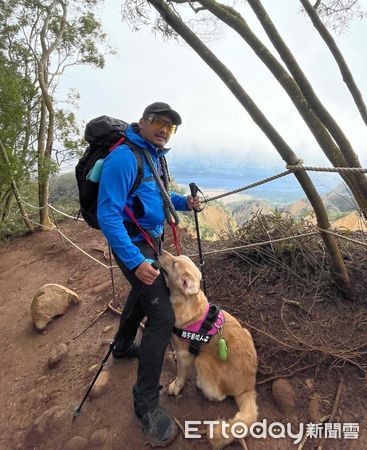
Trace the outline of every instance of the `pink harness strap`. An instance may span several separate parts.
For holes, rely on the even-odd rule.
[[[206,318],[209,310],[209,303],[207,303],[204,313],[201,319],[187,327],[183,328],[184,331],[188,332],[195,333],[199,332],[200,329],[202,324]],[[224,311],[220,310],[216,321],[208,332],[207,334],[211,335],[215,335],[222,326],[224,322],[224,317],[223,312]]]

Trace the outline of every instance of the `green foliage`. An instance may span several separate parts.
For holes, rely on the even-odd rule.
[[[11,180],[11,174],[16,181],[24,181],[28,180],[29,168],[33,156],[31,152],[27,154],[22,151],[22,143],[26,129],[24,124],[27,113],[27,105],[26,100],[32,90],[28,80],[21,75],[14,64],[6,59],[0,53],[0,139],[2,144],[5,148],[10,165],[5,162],[4,158],[0,157],[0,200],[9,188]],[[2,212],[2,205],[0,202],[0,217]]]
[[[0,221],[0,241],[9,240],[19,235],[21,235],[27,232],[24,222],[19,213],[17,208],[15,207],[9,211],[10,213],[6,220]],[[20,194],[25,201],[30,204],[35,205],[37,204],[38,194],[38,183],[30,181],[27,183],[19,186]],[[31,220],[38,222],[38,210],[31,208],[26,205],[24,205],[28,215]]]
[[[74,171],[58,175],[52,178],[50,184],[50,200],[53,205],[63,205],[70,206],[79,208],[78,191],[77,184]]]
[[[85,143],[81,135],[81,130],[76,121],[75,114],[72,112],[59,109],[56,111],[55,118],[55,135],[57,143],[54,155],[58,166],[67,160],[72,160],[78,157],[80,157],[85,148]],[[61,146],[61,149],[57,148]]]
[[[169,185],[169,190],[177,193],[181,195],[183,195],[185,194],[185,190],[184,188],[179,186],[174,179],[172,176]]]
[[[0,138],[3,142],[10,160],[10,167],[0,159],[0,201],[9,186],[11,172],[18,184],[28,183],[31,178],[47,183],[50,175],[56,173],[61,163],[77,157],[84,145],[80,139],[80,131],[77,125],[74,113],[58,106],[59,99],[57,93],[60,78],[69,67],[84,64],[103,68],[105,55],[111,51],[96,13],[97,8],[101,2],[96,0],[6,0],[0,0]],[[69,104],[75,109],[75,93]]]

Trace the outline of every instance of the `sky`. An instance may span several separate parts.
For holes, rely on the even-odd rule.
[[[76,89],[80,95],[79,109],[76,113],[78,120],[85,121],[103,114],[114,116],[129,122],[138,120],[145,106],[155,101],[166,101],[182,115],[183,123],[171,140],[171,158],[187,159],[188,164],[195,164],[198,155],[209,158],[214,155],[243,164],[266,165],[270,167],[285,167],[283,162],[276,150],[219,78],[185,42],[164,41],[159,35],[154,35],[148,27],[134,33],[121,19],[121,1],[106,0],[101,12],[101,20],[110,42],[117,54],[108,56],[103,70],[86,67],[73,68],[65,73],[60,92],[65,95],[69,89]],[[292,0],[263,0],[263,4],[307,76],[319,97],[345,131],[361,161],[362,165],[367,166],[367,130],[343,82],[339,71],[330,53],[308,19],[299,13],[299,2]],[[226,63],[248,93],[266,115],[272,124],[306,165],[330,165],[289,99],[275,79],[242,39],[229,29],[223,29],[219,37],[207,43],[213,52]],[[367,102],[367,67],[366,60],[367,20],[354,22],[347,33],[334,36],[351,69],[357,83]],[[247,21],[260,38],[275,52],[249,6],[241,3],[240,8]],[[367,10],[367,0],[361,0],[362,5]]]

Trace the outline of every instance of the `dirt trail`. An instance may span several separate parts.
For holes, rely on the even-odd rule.
[[[93,376],[89,370],[92,366],[101,362],[108,349],[102,342],[112,337],[118,324],[118,316],[108,310],[86,331],[78,338],[73,339],[87,327],[106,306],[112,297],[112,290],[105,284],[111,279],[108,270],[89,259],[61,239],[57,232],[43,232],[21,237],[0,246],[0,341],[2,345],[0,402],[2,406],[0,414],[0,449],[18,449],[58,450],[77,448],[112,450],[123,449],[136,450],[145,448],[145,441],[132,410],[132,387],[135,381],[137,361],[127,361],[121,364],[108,364],[110,376],[108,391],[102,396],[85,403],[80,417],[72,423],[73,409],[81,400]],[[45,334],[41,334],[34,330],[31,322],[30,307],[33,296],[39,287],[46,283],[58,283],[75,291],[81,298],[81,304],[70,308],[65,315],[50,323]],[[206,401],[191,381],[178,398],[169,398],[163,389],[161,403],[180,420],[207,420],[233,416],[237,408],[232,400],[216,403]],[[62,231],[84,249],[108,265],[103,253],[107,249],[100,234],[81,223],[71,221],[61,224]],[[295,419],[279,412],[272,401],[269,383],[259,387],[260,419],[279,420],[285,423],[289,419]],[[289,440],[261,440],[249,439],[249,450],[296,448]],[[51,351],[59,343],[67,343],[69,351],[65,359],[55,369],[49,369],[46,364]],[[177,449],[209,449],[207,440],[185,440],[181,434],[170,448]],[[358,441],[342,441],[342,446],[324,445],[324,449],[344,448],[359,449],[366,448],[367,437],[365,433]],[[161,381],[164,386],[175,376],[174,362],[167,356]],[[354,409],[354,420],[365,426],[363,397]],[[118,296],[123,299],[127,292],[127,286],[117,270],[115,274]],[[71,445],[69,440],[77,435],[89,440],[83,447],[82,443]],[[343,406],[354,401],[358,403],[358,396],[351,393],[343,398]],[[302,404],[297,419],[305,419],[307,404]],[[296,391],[304,387],[304,379],[298,378],[295,384]],[[234,449],[242,448],[237,442],[227,448]],[[333,400],[329,395],[324,399],[330,405]],[[46,413],[52,417],[48,420],[41,416]],[[111,325],[111,329],[105,332],[105,328]],[[329,379],[335,381],[331,372]]]

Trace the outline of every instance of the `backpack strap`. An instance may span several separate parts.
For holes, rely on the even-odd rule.
[[[140,147],[138,147],[128,141],[124,142],[130,149],[134,154],[137,160],[137,175],[133,185],[131,189],[130,190],[129,195],[130,195],[137,189],[143,178],[143,163],[142,154],[140,150]]]
[[[136,158],[137,162],[137,175],[133,185],[131,189],[130,190],[129,195],[130,195],[137,189],[143,178],[143,164],[142,155],[140,147],[139,147],[132,143],[127,139],[125,135],[123,135],[109,150],[109,152],[111,152],[123,143],[129,147],[129,148],[134,154]]]

